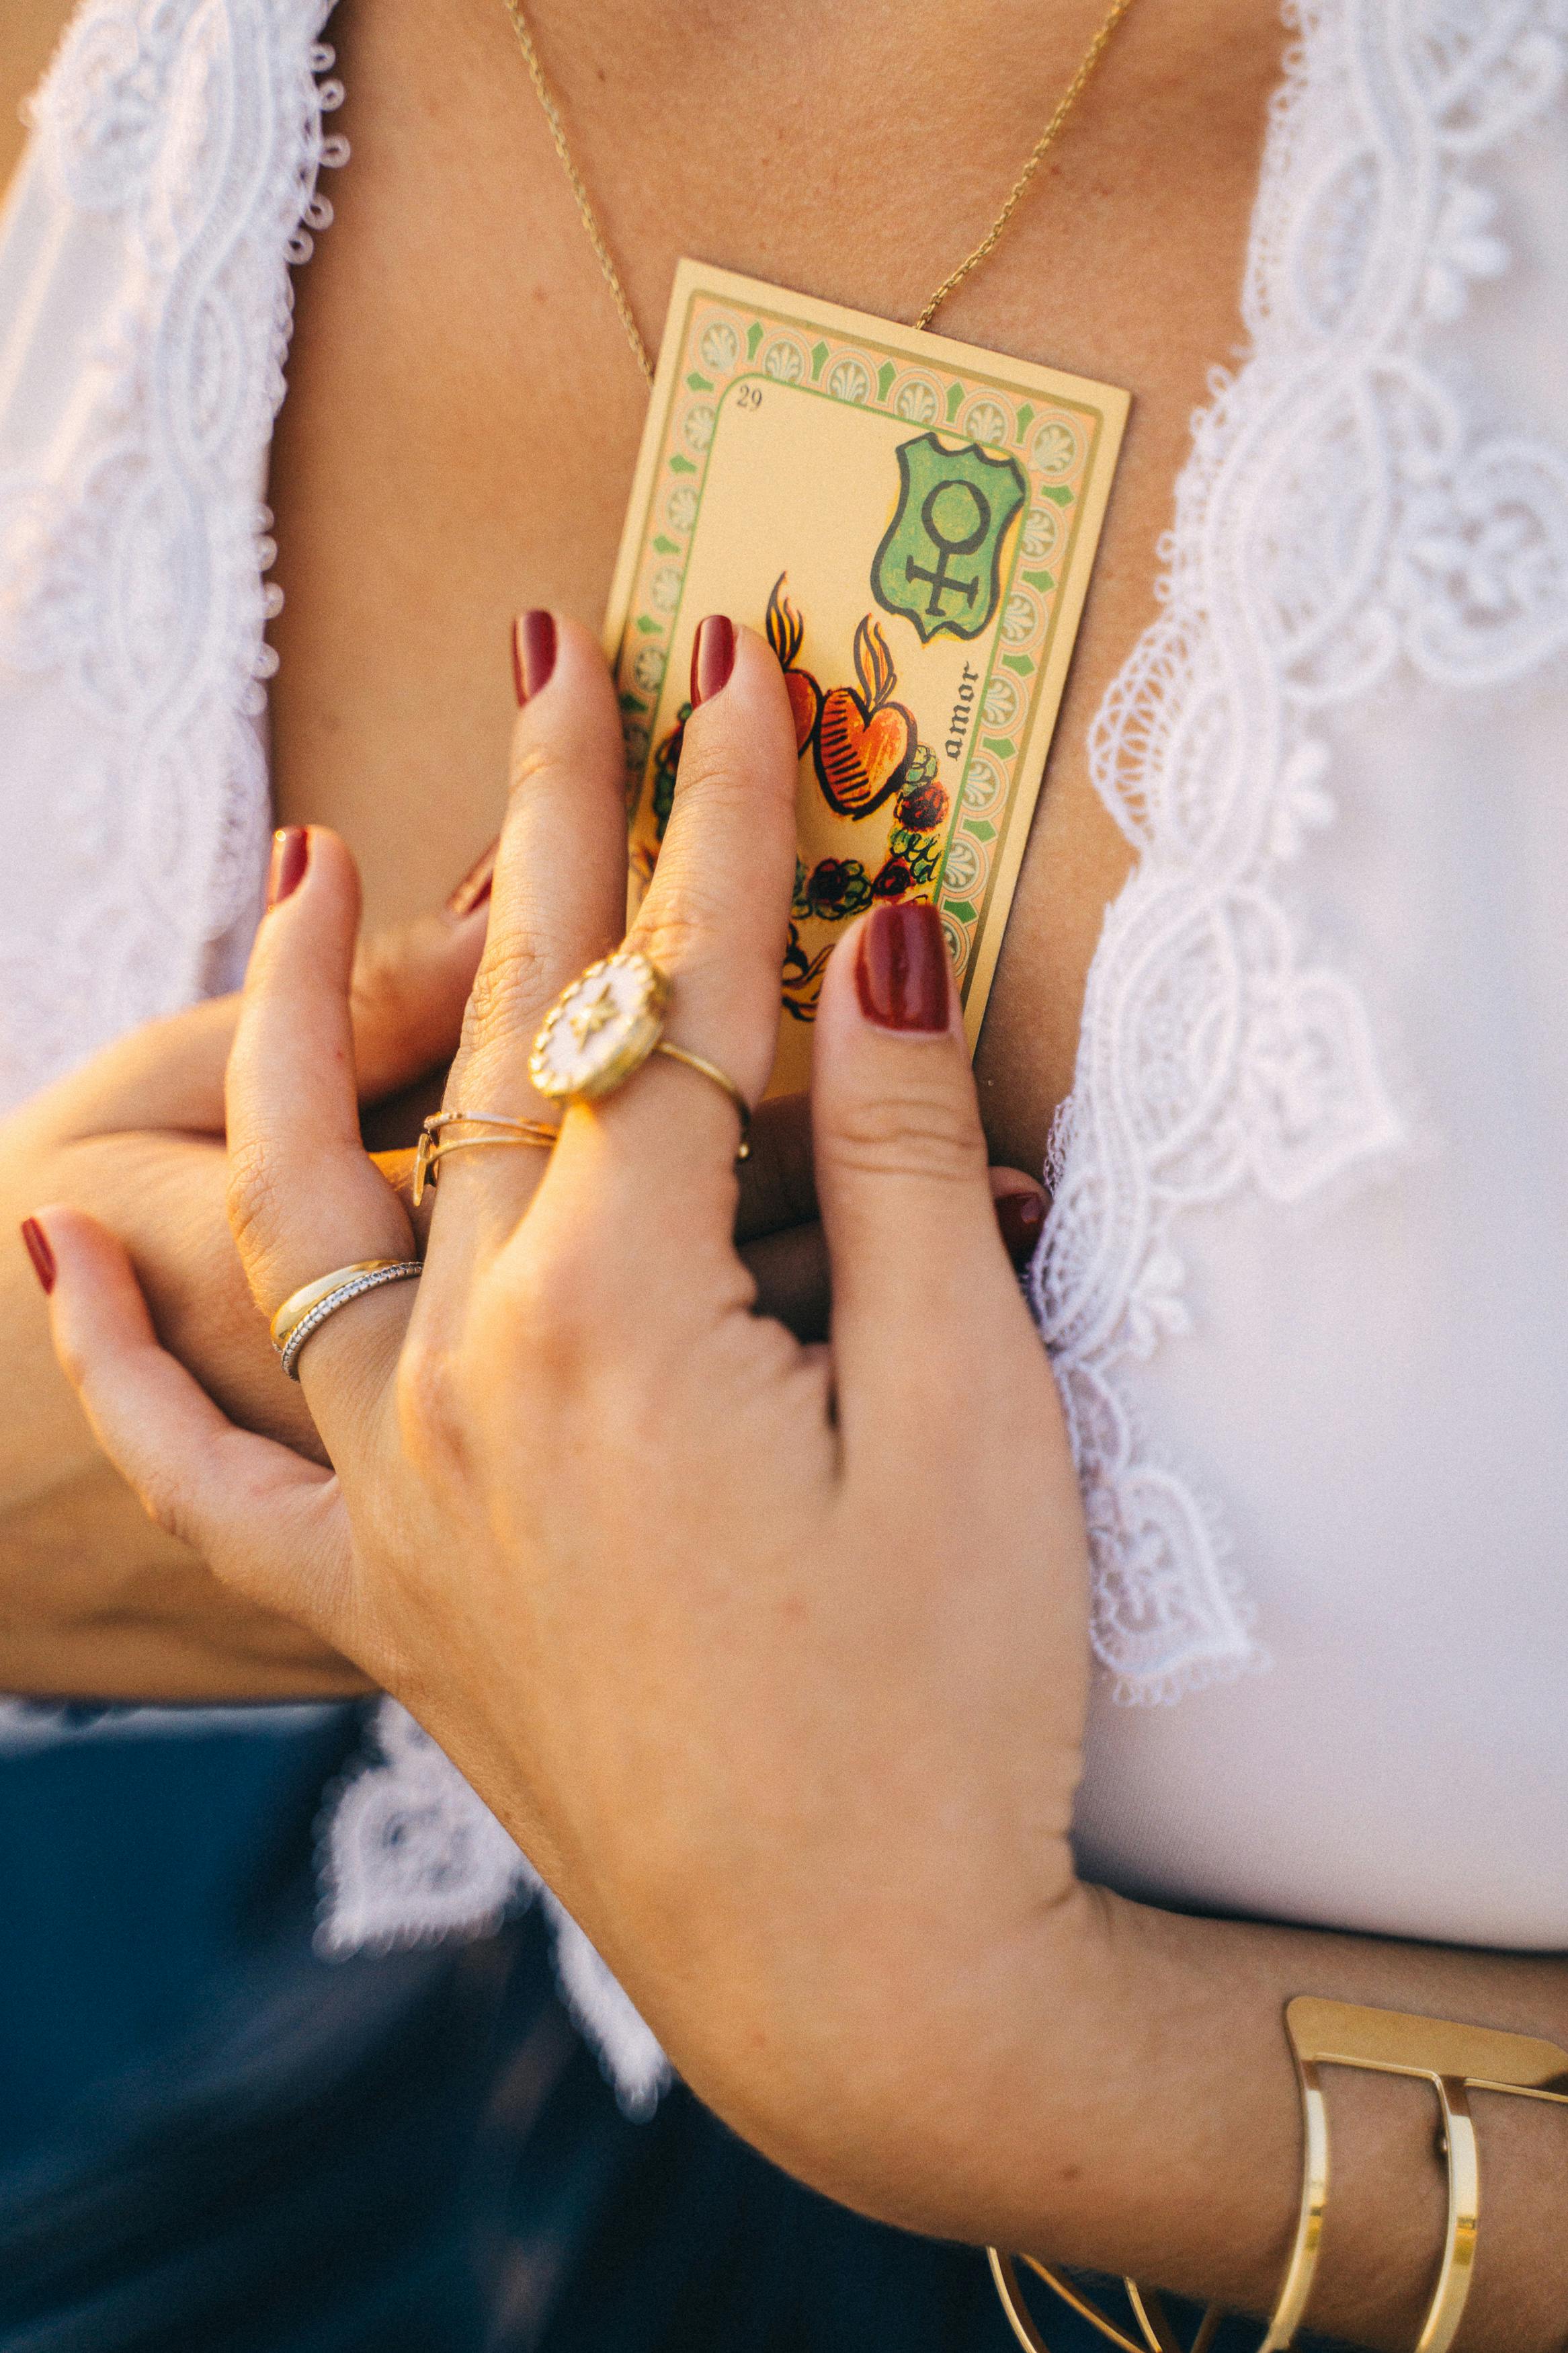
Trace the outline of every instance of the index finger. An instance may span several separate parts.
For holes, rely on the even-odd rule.
[[[759,636],[715,616],[701,626],[693,662],[693,709],[686,723],[672,809],[650,888],[627,937],[670,984],[661,1042],[714,1066],[753,1107],[768,1083],[777,1044],[782,970],[795,871],[797,753],[793,715],[777,659]],[[614,1092],[570,1111],[541,1196],[573,1197],[574,1216],[606,1225],[607,1253],[623,1285],[646,1276],[662,1284],[670,1255],[734,1271],[736,1108],[721,1084],[657,1050]],[[628,1235],[638,1236],[635,1267],[623,1265]],[[646,1214],[650,1200],[659,1205],[653,1225]]]

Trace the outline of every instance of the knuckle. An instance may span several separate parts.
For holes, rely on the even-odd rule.
[[[483,1039],[510,1035],[535,1024],[544,978],[543,961],[536,943],[525,936],[498,938],[488,947],[472,987],[464,1017],[461,1046],[470,1050]]]
[[[580,1250],[557,1247],[533,1253],[513,1271],[510,1284],[510,1306],[523,1341],[534,1382],[557,1395],[574,1392],[581,1382],[591,1350],[593,1273]]]
[[[350,1011],[356,1027],[367,1021],[384,1022],[395,1029],[403,1029],[418,1010],[423,993],[405,960],[395,954],[386,942],[372,940],[364,945],[356,962],[351,985]]]
[[[663,972],[690,974],[710,962],[722,951],[727,912],[721,890],[683,877],[658,906],[650,906],[629,944],[642,950]]]
[[[260,1138],[236,1141],[229,1152],[226,1187],[226,1204],[230,1228],[242,1260],[247,1261],[268,1243],[282,1201],[284,1189],[274,1147]]]
[[[688,799],[700,796],[709,809],[752,808],[757,797],[757,784],[750,765],[738,758],[736,749],[725,742],[689,741],[683,752],[677,793],[684,793]]]
[[[819,1148],[842,1170],[915,1176],[929,1182],[968,1184],[984,1180],[987,1162],[984,1141],[972,1107],[937,1091],[911,1089],[858,1098],[839,1106]]]
[[[205,1549],[197,1535],[195,1502],[187,1483],[174,1466],[162,1466],[155,1472],[144,1472],[136,1483],[135,1492],[145,1514],[162,1533],[199,1554]]]
[[[481,1480],[494,1430],[497,1398],[504,1392],[506,1422],[514,1438],[520,1426],[530,1444],[582,1398],[590,1378],[594,1354],[581,1282],[566,1260],[548,1251],[520,1261],[515,1252],[504,1276],[489,1284],[465,1314],[460,1329],[409,1334],[394,1378],[396,1424],[406,1453],[436,1492],[472,1488]]]
[[[556,744],[533,740],[514,744],[510,759],[508,776],[509,797],[514,802],[546,797],[572,790],[575,784],[570,765]]]
[[[459,1365],[452,1348],[437,1336],[410,1335],[400,1356],[395,1378],[395,1408],[398,1426],[411,1454],[429,1471],[461,1474],[469,1457],[469,1419],[466,1411]]]

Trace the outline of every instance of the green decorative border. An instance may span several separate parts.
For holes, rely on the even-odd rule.
[[[1063,582],[1074,572],[1086,486],[1094,480],[1105,421],[1099,407],[1058,395],[1019,401],[1016,384],[981,373],[966,378],[863,337],[824,333],[806,348],[811,381],[771,377],[754,363],[770,329],[805,345],[807,331],[790,313],[736,304],[715,291],[691,290],[681,322],[679,367],[643,520],[640,559],[631,582],[616,671],[624,724],[647,739],[634,754],[628,742],[628,811],[634,842],[648,802],[659,711],[668,687],[668,654],[679,632],[689,563],[723,407],[737,388],[753,382],[835,401],[870,416],[897,417],[892,396],[901,375],[948,381],[945,418],[898,420],[956,434],[958,412],[989,392],[1014,420],[1013,440],[982,445],[1018,453],[1030,482],[1030,501],[1015,524],[998,621],[956,787],[933,898],[962,953],[957,962],[961,997],[967,1002],[976,944],[984,934],[1014,818],[1021,764],[1037,720],[1060,617]],[[1040,427],[1055,413],[1083,421],[1078,461],[1067,476],[1047,481],[1027,454]],[[1047,561],[1025,555],[1029,514],[1046,502],[1071,511],[1063,543]],[[984,733],[984,705],[1003,669],[1016,686],[1029,675],[1023,709],[1008,733]],[[983,752],[1001,765],[1004,781],[998,816],[967,808],[973,759]],[[948,858],[960,838],[973,843],[984,883],[979,900],[943,888]],[[741,348],[730,375],[705,373],[697,346],[710,325],[722,322],[736,331]],[[713,430],[699,459],[679,447],[688,395],[712,396]],[[1037,600],[1044,625],[1016,649],[1003,636],[1005,617],[1015,596],[1027,591]],[[850,356],[866,364],[872,385],[865,400],[851,400],[826,388],[829,363]],[[684,482],[697,494],[691,524],[681,532],[664,516],[655,530],[655,509]],[[630,674],[638,651],[658,643],[666,656],[658,685],[650,696]],[[672,564],[679,569],[679,590],[667,616],[654,607],[647,591],[654,575]]]

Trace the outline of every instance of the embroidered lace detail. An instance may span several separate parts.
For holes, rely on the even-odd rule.
[[[1357,990],[1303,939],[1280,896],[1281,870],[1334,815],[1322,715],[1408,665],[1448,689],[1512,680],[1568,644],[1568,459],[1546,443],[1472,427],[1436,371],[1443,328],[1462,311],[1471,285],[1506,267],[1493,197],[1470,176],[1478,159],[1542,110],[1562,83],[1568,37],[1564,0],[1307,0],[1270,126],[1243,301],[1250,353],[1236,376],[1215,375],[1178,490],[1160,615],[1112,686],[1091,733],[1096,785],[1139,852],[1139,868],[1109,914],[1088,987],[1075,1090],[1052,1144],[1055,1199],[1032,1283],[1068,1411],[1096,1556],[1093,1643],[1122,1701],[1163,1700],[1262,1661],[1218,1512],[1137,1425],[1125,1374],[1191,1324],[1178,1232],[1184,1212],[1248,1189],[1291,1205],[1397,1155],[1406,1133]]]
[[[31,170],[43,175],[90,284],[107,269],[112,280],[46,447],[16,462],[0,444],[0,679],[19,713],[46,674],[76,712],[74,754],[34,783],[52,822],[33,837],[18,905],[37,913],[8,926],[0,955],[0,1095],[16,1099],[138,1020],[169,1011],[228,978],[257,913],[269,796],[258,721],[273,661],[261,633],[281,596],[261,577],[274,555],[259,499],[292,314],[289,264],[304,259],[331,210],[316,188],[320,167],[345,160],[346,143],[323,135],[322,117],[342,100],[330,49],[314,43],[331,0],[85,0],[32,107]]]
[[[565,2007],[596,2053],[625,2112],[638,2118],[651,2114],[672,2075],[660,2046],[587,1937],[542,1883],[521,1851],[438,1746],[398,1704],[384,1699],[376,1709],[373,1737],[381,1756],[363,1762],[328,1799],[323,1816],[321,1873],[324,1899],[317,1946],[330,1957],[489,1933],[510,1909],[542,1896],[553,1935],[557,1979]]]
[[[197,1738],[218,1733],[290,1736],[302,1729],[326,1725],[339,1710],[339,1703],[162,1707],[139,1704],[51,1701],[0,1696],[0,1757],[37,1750],[130,1740]]]
[[[562,1999],[581,2032],[598,2055],[602,2070],[625,2114],[639,2121],[651,2115],[674,2076],[660,2045],[589,1939],[548,1890],[543,1901],[554,1926],[556,1975]]]
[[[379,1757],[366,1757],[327,1799],[321,1873],[325,1902],[316,1945],[329,1957],[440,1941],[451,1933],[471,1937],[493,1931],[514,1900],[531,1900],[541,1883],[512,1840],[437,1745],[399,1704],[384,1700],[375,1711],[373,1737]]]

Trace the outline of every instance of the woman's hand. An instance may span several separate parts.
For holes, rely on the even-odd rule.
[[[0,1425],[0,1690],[98,1697],[214,1698],[304,1696],[363,1688],[363,1676],[317,1638],[222,1588],[189,1549],[153,1527],[96,1445],[50,1349],[42,1300],[19,1245],[0,1253],[0,1316],[7,1354],[7,1410]],[[239,1004],[234,997],[209,1002],[132,1033],[33,1101],[0,1128],[0,1230],[16,1226],[40,1198],[75,1205],[121,1238],[163,1338],[237,1420],[321,1456],[300,1390],[282,1377],[246,1285],[226,1216],[223,1079]],[[433,915],[374,944],[358,959],[350,999],[361,1095],[367,1110],[451,1055],[482,942],[485,919],[479,905]]]
[[[995,1233],[972,1086],[944,961],[921,917],[885,909],[843,944],[824,987],[814,1085],[816,1179],[835,1283],[831,1345],[805,1345],[763,1314],[733,1245],[735,1113],[703,1078],[658,1057],[599,1107],[572,1112],[554,1152],[475,1151],[445,1165],[421,1282],[359,1298],[309,1341],[301,1377],[336,1475],[231,1424],[157,1342],[123,1250],[79,1211],[42,1213],[58,1259],[55,1335],[106,1447],[157,1512],[256,1608],[291,1613],[403,1697],[470,1775],[616,1968],[689,2079],[740,2128],[814,2183],[885,2217],[1268,2311],[1294,2229],[1301,2138],[1281,2007],[1301,1991],[1568,2039],[1565,1965],[1164,1914],[1079,1885],[1067,1845],[1086,1684],[1085,1537],[1054,1388]],[[263,1310],[340,1263],[412,1250],[405,1208],[360,1149],[347,997],[356,891],[342,846],[318,834],[301,887],[261,927],[230,1070],[231,1200],[247,1273]],[[633,936],[674,978],[670,1034],[755,1092],[769,1070],[792,862],[793,730],[772,656],[742,636],[731,675],[692,715],[665,853]],[[617,712],[597,650],[566,629],[554,675],[521,717],[491,928],[450,1091],[463,1107],[539,1116],[525,1074],[533,1029],[559,987],[618,938],[624,841]],[[1336,2190],[1312,2325],[1378,2347],[1414,2342],[1446,2211],[1428,2108],[1405,2086],[1353,2076],[1332,2091]],[[1568,2143],[1559,2113],[1499,2099],[1481,2120],[1488,2223],[1463,2344],[1516,2353],[1560,2345],[1568,2294]]]
[[[97,1446],[55,1362],[38,1294],[19,1248],[0,1258],[0,1308],[15,1403],[0,1428],[0,1690],[100,1698],[276,1698],[360,1690],[363,1675],[300,1626],[240,1601],[184,1545],[152,1525]],[[223,1080],[239,1000],[226,997],[135,1031],[34,1101],[0,1129],[0,1231],[45,1198],[89,1213],[124,1242],[160,1337],[239,1426],[276,1437],[319,1461],[325,1460],[300,1387],[284,1377],[247,1286],[226,1219]],[[349,998],[362,1124],[366,1134],[411,1136],[421,1111],[437,1102],[484,936],[487,880],[481,868],[442,911],[371,943],[357,956]],[[799,1098],[764,1108],[737,1229],[771,1307],[804,1330],[826,1320],[826,1259],[815,1217],[808,1126]],[[1024,1249],[1038,1230],[1039,1187],[1014,1171],[992,1175],[1005,1230]],[[406,1194],[413,1151],[395,1148],[377,1155],[384,1173]],[[298,835],[279,838],[286,857],[303,846]],[[435,1089],[409,1092],[434,1071]]]
[[[468,1771],[618,1967],[691,2077],[774,2146],[837,2085],[848,2153],[946,2019],[1074,1888],[1066,1845],[1085,1684],[1084,1532],[1057,1395],[998,1232],[967,1055],[940,932],[926,910],[889,908],[845,942],[823,993],[815,1100],[815,1169],[835,1282],[832,1347],[805,1345],[763,1314],[734,1245],[736,1114],[715,1086],[657,1056],[613,1099],[567,1115],[556,1151],[473,1151],[443,1165],[422,1282],[361,1298],[310,1339],[300,1369],[336,1477],[233,1427],[156,1344],[123,1253],[79,1214],[41,1213],[59,1263],[56,1334],[103,1441],[162,1519],[256,1604],[293,1614],[407,1702]],[[230,1202],[245,1267],[262,1311],[337,1264],[414,1251],[405,1208],[361,1150],[347,997],[357,893],[342,846],[316,833],[303,881],[261,926],[229,1071]],[[633,937],[672,978],[671,1036],[726,1068],[754,1100],[771,1068],[794,857],[795,741],[777,664],[754,637],[740,637],[732,676],[692,717],[667,844]],[[584,632],[563,627],[554,674],[521,715],[487,944],[447,1097],[457,1106],[541,1117],[526,1066],[536,1026],[561,986],[621,937],[625,839],[618,713],[603,660]],[[778,2053],[771,2113],[752,2106],[759,2045]]]

